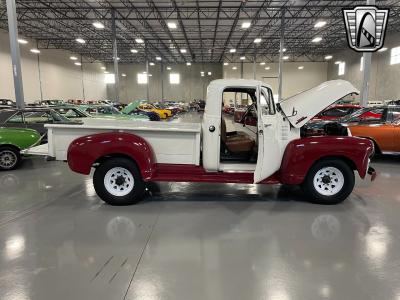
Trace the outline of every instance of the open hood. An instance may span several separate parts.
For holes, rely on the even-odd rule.
[[[358,94],[359,92],[352,84],[344,80],[333,80],[322,83],[318,86],[305,91],[279,102],[281,108],[291,124],[297,128],[301,127],[325,108],[347,95],[354,93]]]
[[[134,101],[132,102],[124,108],[121,112],[124,114],[129,114],[133,111],[137,110],[138,106],[139,108],[140,102],[141,101]]]

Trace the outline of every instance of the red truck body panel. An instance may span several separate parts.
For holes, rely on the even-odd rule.
[[[106,157],[118,155],[128,157],[135,161],[140,171],[144,181],[197,182],[240,183],[252,184],[254,173],[230,172],[207,172],[202,166],[179,164],[156,164],[154,154],[149,144],[142,138],[136,135],[122,132],[114,132],[110,133],[103,133],[80,137],[72,142],[68,150],[68,162],[70,169],[78,173],[89,174],[93,164]],[[274,184],[278,183],[291,184],[298,184],[302,183],[310,167],[318,160],[325,157],[337,157],[349,161],[359,173],[360,177],[364,178],[367,173],[369,158],[373,151],[373,144],[370,140],[354,137],[330,136],[317,136],[297,139],[289,143],[285,150],[280,170],[260,183],[265,184]]]

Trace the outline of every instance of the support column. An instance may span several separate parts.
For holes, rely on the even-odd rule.
[[[282,97],[282,83],[283,63],[283,58],[284,40],[284,36],[285,16],[285,9],[282,9],[281,15],[281,19],[280,44],[279,63],[278,80],[279,84],[278,89],[278,100],[281,101]]]
[[[253,78],[255,81],[256,77],[256,45],[254,42],[254,49],[253,64]]]
[[[372,53],[370,52],[364,52],[363,55],[363,76],[360,99],[360,104],[363,108],[368,106],[369,92],[370,83],[371,69]],[[375,5],[375,0],[367,0],[366,3],[368,5]]]
[[[160,65],[161,69],[161,100],[164,100],[164,69],[163,62],[161,62],[161,67]]]
[[[115,90],[115,100],[118,104],[120,102],[119,95],[119,79],[118,60],[117,40],[116,32],[115,15],[115,10],[113,9],[111,10],[112,24],[112,32],[113,48],[113,52],[114,72],[115,82],[114,86]]]
[[[241,77],[239,78],[243,79],[243,69],[244,65],[243,61],[241,61],[240,66],[240,75]]]
[[[82,85],[82,90],[83,100],[86,100],[85,92],[84,79],[83,61],[83,58],[81,54],[80,59],[81,66],[80,64],[81,75]]]
[[[39,84],[40,96],[40,100],[43,101],[43,91],[42,87],[41,70],[40,59],[40,55],[37,55],[37,62],[38,72]],[[37,50],[39,46],[37,41],[36,46]]]
[[[147,101],[150,101],[149,96],[149,83],[150,85],[149,78],[150,80],[149,73],[149,62],[147,58],[147,54],[146,56],[146,72],[147,80],[146,89],[146,93]]]
[[[16,104],[18,108],[23,108],[25,107],[23,87],[21,68],[20,55],[20,51],[18,41],[18,31],[16,11],[16,7],[15,0],[6,0],[8,21],[9,35],[11,56],[12,60],[12,69],[13,73],[14,85]]]

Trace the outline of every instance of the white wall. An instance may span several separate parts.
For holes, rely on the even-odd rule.
[[[30,49],[35,47],[35,41],[30,41],[25,45],[20,45],[23,84],[26,103],[30,103],[41,99],[39,75],[39,65],[40,65],[43,99],[60,99],[64,100],[73,99],[83,99],[83,87],[85,88],[85,98],[89,100],[107,99],[106,88],[103,71],[99,68],[104,64],[96,63],[87,63],[83,64],[83,73],[79,66],[74,65],[73,61],[68,58],[73,54],[64,50],[41,50],[38,63],[38,55],[30,52]],[[4,31],[0,30],[0,98],[15,99],[14,89],[8,33]],[[83,76],[83,86],[82,85],[82,74]]]
[[[400,46],[400,34],[391,34],[386,37],[384,46],[388,48],[388,50],[384,52],[376,52],[372,54],[371,72],[371,76],[369,94],[369,101],[394,100],[400,99],[400,87],[399,83],[400,73],[400,64],[390,65],[390,50],[394,47]],[[360,61],[362,54],[349,49],[344,51],[338,52],[333,54],[334,56],[328,67],[328,79],[335,79],[339,78],[347,80],[351,82],[359,89],[361,89],[362,83],[362,78],[363,74],[360,70]],[[345,74],[340,76],[338,74],[338,65],[333,63],[338,60],[346,62]]]
[[[327,80],[327,63],[323,62],[284,62],[283,66],[282,83],[282,97],[285,98],[315,86]],[[274,94],[278,94],[278,63],[267,63],[263,66],[258,63],[256,65],[256,75],[255,79],[264,81],[272,87]],[[236,63],[223,66],[223,74],[224,78],[241,78],[241,63]],[[243,63],[243,78],[248,79],[253,79],[253,63]],[[302,65],[305,69],[300,70],[297,68]],[[265,70],[265,67],[270,67],[270,70]],[[236,66],[236,70],[231,69]]]

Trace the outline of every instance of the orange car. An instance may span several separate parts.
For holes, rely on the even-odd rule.
[[[343,120],[346,124],[353,136],[365,137],[373,141],[375,145],[375,153],[393,153],[400,152],[400,106],[387,106],[385,107],[379,107],[365,108],[349,116],[348,120]]]

